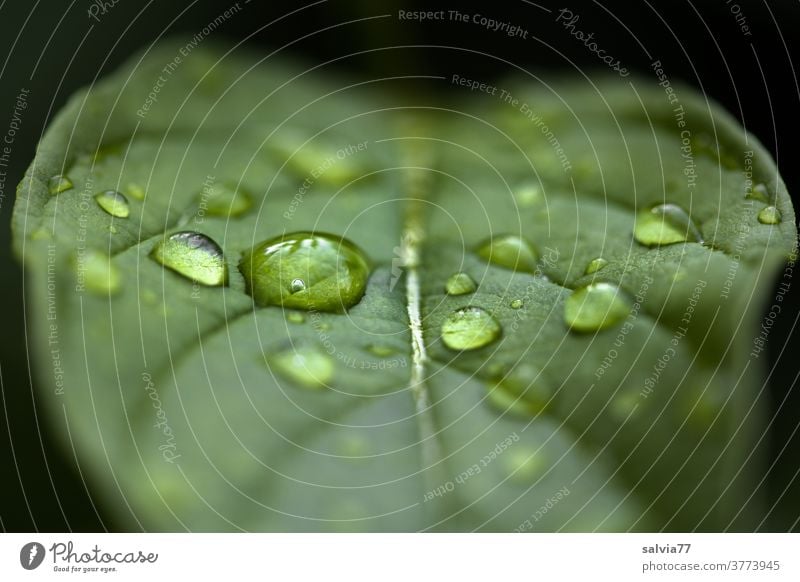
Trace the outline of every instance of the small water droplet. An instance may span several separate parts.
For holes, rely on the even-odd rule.
[[[31,232],[29,236],[31,240],[46,240],[52,238],[53,232],[49,229],[41,227]]]
[[[122,277],[118,267],[112,261],[111,257],[101,252],[93,250],[88,250],[82,256],[78,257],[75,266],[79,274],[79,278],[82,275],[84,285],[86,289],[97,294],[109,295],[117,293],[121,288]]]
[[[295,311],[286,311],[286,317],[287,321],[297,324],[301,324],[305,322],[305,317],[302,313]]]
[[[222,183],[215,183],[203,188],[201,195],[201,200],[200,204],[203,211],[209,216],[226,217],[235,218],[243,215],[249,211],[253,205],[253,198],[249,193],[242,189]]]
[[[139,184],[131,182],[126,185],[125,190],[125,194],[137,200],[143,201],[146,197],[146,192]]]
[[[377,344],[374,344],[367,347],[367,350],[374,355],[378,356],[383,358],[391,356],[398,353],[396,349],[390,346]]]
[[[482,308],[476,307],[465,307],[454,311],[443,322],[441,330],[443,343],[448,347],[454,350],[470,350],[483,347],[497,340],[501,334],[501,327],[495,318]]]
[[[601,257],[597,257],[589,262],[586,267],[584,274],[587,275],[592,274],[602,269],[608,265],[608,261]]]
[[[771,202],[768,190],[765,184],[757,184],[746,194],[746,198],[751,199],[757,200],[768,204]]]
[[[690,242],[703,243],[702,234],[684,209],[675,204],[668,203],[659,205],[639,213],[635,222],[634,236],[638,243],[651,247],[674,244],[684,242]]]
[[[521,208],[527,208],[536,205],[542,198],[541,188],[535,184],[525,184],[514,190],[514,195],[517,205]]]
[[[198,283],[209,286],[219,286],[227,284],[228,277],[227,266],[221,249],[217,243],[207,236],[196,232],[185,231],[175,233],[159,242],[151,251],[150,256],[157,262],[183,276]]]
[[[71,180],[66,176],[62,175],[55,175],[50,178],[48,182],[48,188],[51,195],[56,195],[73,188],[73,184]]]
[[[127,218],[130,214],[130,205],[124,195],[114,190],[109,190],[95,195],[95,199],[98,205],[107,213],[118,218]]]
[[[447,280],[445,286],[446,292],[450,295],[460,295],[472,293],[476,290],[477,286],[473,279],[467,273],[457,273],[450,276]]]
[[[779,210],[774,206],[767,206],[760,211],[758,215],[758,221],[763,224],[773,225],[781,223],[782,216]]]
[[[276,305],[307,310],[340,312],[358,303],[365,291],[369,273],[369,266],[365,255],[355,244],[343,238],[323,233],[297,232],[288,234],[262,242],[245,254],[238,266],[245,279],[247,291],[260,306]]]
[[[631,306],[617,286],[609,283],[600,282],[587,285],[576,290],[566,299],[564,307],[564,321],[573,331],[588,332],[607,328],[616,324],[628,316]]]
[[[521,237],[514,235],[498,235],[480,244],[477,250],[477,254],[486,261],[511,270],[521,270],[529,272],[535,272],[538,260],[538,254],[530,243]]]
[[[510,478],[517,483],[528,484],[534,481],[542,472],[547,466],[547,464],[542,454],[534,449],[525,448],[523,449],[515,449],[507,452],[504,456],[504,462]]]
[[[307,141],[306,137],[298,133],[287,132],[278,138],[270,141],[270,147],[281,156],[285,158],[287,165],[297,176],[333,185],[340,186],[358,178],[363,175],[363,171],[353,158],[363,147],[349,145],[339,149],[317,137]]]
[[[510,306],[513,309],[519,309],[523,307],[524,303],[522,299],[515,299],[511,301]]]
[[[295,349],[289,349],[267,356],[267,362],[270,369],[287,379],[305,388],[312,389],[322,389],[326,387],[332,378],[335,370],[334,362],[328,354],[314,347],[300,347]]]

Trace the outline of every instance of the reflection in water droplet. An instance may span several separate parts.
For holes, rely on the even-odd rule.
[[[477,286],[473,279],[467,273],[457,273],[450,276],[447,280],[445,286],[446,292],[450,295],[460,295],[472,293],[476,290]]]
[[[301,347],[294,349],[289,349],[267,356],[267,362],[271,370],[302,387],[310,389],[324,389],[333,377],[335,367],[334,362],[328,354],[313,347]]]
[[[98,205],[107,213],[118,218],[127,218],[130,214],[130,207],[128,201],[125,196],[118,192],[113,190],[109,190],[95,195],[95,199]]]
[[[286,320],[292,323],[300,324],[305,322],[305,317],[302,313],[295,311],[286,311]]]
[[[228,279],[227,266],[221,248],[211,238],[196,232],[184,231],[173,234],[159,242],[150,253],[151,258],[164,266],[189,279],[198,283],[209,286],[217,286],[226,285]]]
[[[691,242],[702,243],[703,241],[701,233],[686,211],[678,205],[669,203],[659,205],[639,213],[635,225],[634,236],[637,242],[646,246],[657,246],[674,244],[684,242]]]
[[[760,211],[758,215],[758,221],[764,224],[773,225],[778,224],[782,221],[782,216],[779,210],[774,206],[767,206]]]
[[[125,194],[137,200],[143,201],[146,197],[146,192],[139,184],[131,182],[126,185],[125,190]]]
[[[86,289],[97,294],[105,295],[114,294],[120,291],[121,287],[122,277],[118,268],[107,254],[93,250],[87,250],[83,255],[78,257],[75,263],[79,285],[81,281]]]
[[[498,339],[501,334],[501,328],[496,319],[483,309],[478,307],[464,307],[453,312],[444,320],[441,330],[443,342],[448,347],[454,350],[470,350],[483,347]]]
[[[618,287],[608,283],[591,283],[576,290],[566,299],[564,307],[564,321],[572,330],[582,332],[590,332],[611,327],[628,316],[631,306]]]
[[[73,184],[71,180],[66,176],[60,175],[55,175],[50,178],[48,182],[48,188],[51,195],[56,195],[73,188]]]
[[[358,303],[365,291],[369,273],[369,266],[365,255],[355,244],[343,238],[324,233],[297,232],[274,238],[261,243],[245,254],[238,266],[245,279],[248,292],[259,306],[282,305],[298,309],[340,312]]]
[[[608,261],[601,257],[597,257],[588,263],[584,272],[585,275],[591,274],[596,272],[602,269],[608,265]]]
[[[521,270],[533,273],[536,269],[538,258],[538,254],[530,243],[521,237],[514,235],[498,235],[480,245],[477,250],[477,254],[486,261],[511,270]]]
[[[243,215],[249,211],[253,204],[253,199],[251,195],[243,189],[221,183],[215,183],[204,187],[200,200],[200,208],[206,214],[210,216],[235,218]]]
[[[518,309],[522,308],[524,304],[523,300],[519,299],[515,299],[511,301],[510,306],[513,309]]]
[[[746,198],[751,199],[758,200],[765,203],[769,204],[771,200],[769,194],[767,187],[763,184],[757,184],[746,194]]]

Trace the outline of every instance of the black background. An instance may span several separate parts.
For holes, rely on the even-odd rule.
[[[520,66],[533,71],[551,70],[576,71],[602,67],[595,56],[554,21],[559,8],[568,8],[581,17],[577,28],[594,33],[597,43],[635,73],[652,76],[648,64],[659,58],[673,81],[682,79],[721,103],[772,151],[797,207],[800,197],[800,165],[796,146],[800,92],[795,64],[799,46],[800,3],[796,1],[657,0],[536,2],[554,11],[549,13],[524,0],[467,3],[326,1],[277,3],[265,0],[239,1],[241,11],[211,35],[217,40],[241,42],[259,51],[288,55],[312,65],[335,60],[324,68],[332,74],[367,77],[409,74],[450,75],[456,73],[490,82]],[[74,91],[113,70],[136,51],[165,36],[193,36],[234,2],[121,0],[98,13],[99,23],[88,17],[91,0],[3,0],[0,9],[0,128],[10,122],[16,94],[23,88],[30,89],[29,107],[23,117],[23,128],[14,143],[5,196],[0,205],[0,374],[4,415],[0,419],[0,531],[114,531],[107,508],[96,507],[71,460],[71,453],[50,434],[35,400],[26,347],[21,267],[10,251],[9,221],[13,204],[13,187],[20,179],[48,122]],[[800,282],[794,281],[781,318],[769,336],[770,387],[777,415],[770,437],[776,469],[769,475],[767,495],[776,503],[767,529],[783,531],[798,525],[800,489],[798,485],[800,404],[797,387],[799,341],[796,332],[800,294]],[[400,22],[397,10],[432,10],[442,7],[519,24],[530,33],[527,41],[473,25],[451,22]],[[419,89],[444,100],[452,87],[432,82]],[[753,35],[744,36],[731,9],[739,7]],[[270,26],[271,21],[308,6]],[[389,18],[366,18],[391,13]]]

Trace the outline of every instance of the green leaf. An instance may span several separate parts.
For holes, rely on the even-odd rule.
[[[399,105],[371,88],[316,76],[317,72],[204,45],[179,58],[181,45],[168,42],[72,100],[46,134],[19,192],[14,216],[15,246],[27,269],[31,335],[38,363],[39,395],[63,430],[66,446],[123,529],[333,531],[499,530],[582,531],[754,529],[765,515],[757,485],[765,473],[759,438],[765,426],[761,365],[751,352],[772,276],[794,249],[796,234],[791,203],[769,154],[724,113],[685,87],[676,87],[681,114],[650,79],[542,82],[516,78],[503,85],[517,103],[484,95],[431,106],[424,98]],[[372,269],[363,298],[343,314],[255,306],[238,265],[255,244],[296,231],[325,232],[350,240],[367,254]],[[198,284],[150,257],[155,245],[181,230],[202,233],[223,249],[225,266],[212,251]],[[476,333],[455,350],[442,337],[442,325],[455,318],[447,333]],[[114,214],[96,204],[95,195],[111,190],[124,194],[127,204],[112,195]],[[782,217],[778,224],[759,223],[758,214],[772,204]],[[74,186],[52,195],[48,183],[58,174]]]

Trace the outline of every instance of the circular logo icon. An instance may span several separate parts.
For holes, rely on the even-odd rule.
[[[43,545],[37,542],[30,542],[23,546],[20,552],[20,562],[23,568],[27,570],[32,570],[41,565],[45,557],[45,549]]]

